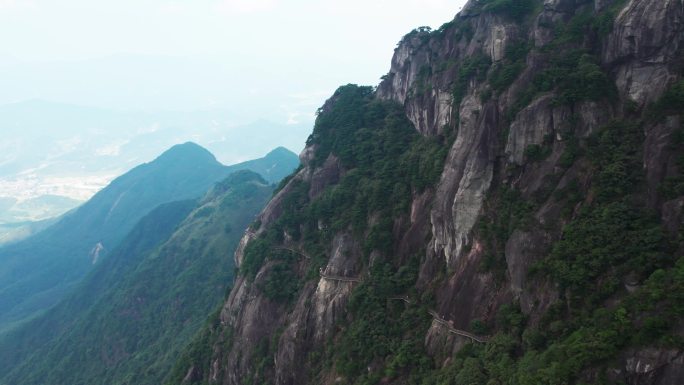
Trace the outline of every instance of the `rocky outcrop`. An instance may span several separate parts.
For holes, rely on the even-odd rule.
[[[681,65],[680,61],[684,31],[682,23],[684,16],[684,4],[678,0],[647,1],[631,0],[623,9],[616,18],[613,29],[606,40],[602,56],[603,62],[611,67],[611,71],[615,74],[615,83],[624,97],[641,105],[655,101],[676,77]]]
[[[380,99],[393,100],[404,105],[408,116],[418,131],[425,135],[444,135],[444,130],[456,124],[454,117],[460,115],[462,105],[454,105],[452,87],[463,60],[473,56],[484,55],[495,61],[502,60],[507,44],[519,37],[520,33],[518,26],[501,18],[491,15],[469,16],[465,7],[462,13],[455,19],[468,26],[462,31],[453,26],[444,28],[437,36],[424,29],[418,29],[405,36],[395,50],[390,70],[378,87],[377,95]]]
[[[434,207],[431,213],[434,239],[431,246],[434,253],[444,256],[446,265],[453,268],[465,245],[472,244],[469,234],[477,219],[492,178],[496,151],[498,111],[493,103],[482,105],[477,95],[467,96],[462,105],[462,113],[456,140],[449,153],[444,171],[437,190]]]
[[[546,95],[535,101],[519,113],[515,121],[511,124],[505,151],[508,157],[509,162],[522,165],[524,161],[525,150],[532,145],[542,145],[546,141],[552,141],[556,139],[556,132],[560,134],[562,126],[566,122],[569,117],[570,113],[567,108],[552,108],[553,99],[553,95]]]
[[[300,366],[313,346],[323,343],[333,335],[334,327],[344,315],[344,309],[355,283],[327,279],[323,276],[357,277],[361,274],[360,247],[357,240],[351,234],[341,233],[335,236],[332,242],[328,264],[320,271],[321,277],[302,288],[293,309],[264,297],[260,289],[274,265],[270,263],[264,264],[252,282],[245,277],[238,277],[220,315],[222,327],[230,331],[232,346],[227,350],[215,350],[216,357],[208,375],[213,383],[228,384],[240,384],[246,373],[253,373],[256,350],[277,336],[274,355],[276,362],[274,374],[279,384],[301,384],[305,374]],[[297,183],[308,182],[310,198],[314,198],[329,185],[337,182],[342,172],[339,160],[332,155],[319,167],[310,167],[314,152],[309,148],[302,153],[300,158],[305,166],[274,197],[258,217],[259,229],[246,231],[235,253],[236,266],[240,267],[244,259],[246,245],[258,236],[281,215],[283,202]],[[300,266],[306,265],[310,257],[302,252]],[[293,251],[299,246],[291,245]]]
[[[325,345],[327,340],[333,337],[335,326],[344,316],[344,310],[355,283],[328,279],[321,276],[316,285],[307,290],[300,296],[297,304],[287,318],[287,326],[279,340],[278,349],[275,358],[279,364],[276,368],[276,382],[283,384],[298,384],[304,382],[306,378],[301,371],[295,369],[306,359],[308,352],[316,347]],[[348,234],[339,234],[333,241],[333,246],[330,259],[326,267],[322,270],[322,275],[332,276],[355,277],[359,275],[359,263],[360,249],[355,240]]]
[[[646,136],[643,159],[648,189],[648,195],[649,205],[654,208],[657,208],[659,204],[662,204],[658,190],[664,180],[668,177],[675,175],[677,170],[677,160],[679,155],[676,148],[670,145],[676,132],[681,126],[681,116],[668,116],[663,121],[656,124],[650,124],[645,128]]]
[[[647,348],[642,350],[626,352],[621,359],[621,367],[614,370],[611,376],[612,380],[622,382],[631,385],[643,385],[660,383],[665,384],[677,384],[684,375],[684,355],[681,351],[674,349],[665,350],[653,348]]]

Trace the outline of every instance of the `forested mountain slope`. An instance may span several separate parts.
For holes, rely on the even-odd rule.
[[[15,329],[0,339],[0,383],[16,385],[25,384],[55,385],[64,384],[158,384],[163,381],[178,354],[225,296],[227,286],[232,280],[234,267],[231,257],[245,228],[272,195],[272,187],[257,174],[249,171],[238,171],[214,186],[201,201],[182,201],[162,205],[143,218],[109,257],[100,264],[59,304],[45,314]]]
[[[377,89],[349,85],[340,88],[319,111],[316,126],[301,157],[303,166],[269,203],[244,238],[234,257],[240,273],[223,307],[177,363],[169,384],[581,384],[596,383],[677,385],[684,376],[684,264],[683,258],[684,134],[681,122],[684,105],[684,2],[674,0],[471,0],[455,19],[434,32],[422,27],[405,36],[396,49],[391,68]]]
[[[225,166],[218,162],[210,152],[193,143],[186,143],[173,147],[151,162],[139,166],[118,178],[80,207],[40,233],[20,242],[0,249],[0,332],[45,310],[56,303],[89,271],[114,248],[142,217],[160,204],[181,200],[199,198],[215,183],[237,170],[249,169],[263,175],[273,184],[297,167],[298,161],[295,155],[283,148],[276,149],[263,158],[231,166]]]

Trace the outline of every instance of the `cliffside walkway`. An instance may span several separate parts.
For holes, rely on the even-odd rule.
[[[361,278],[353,277],[346,277],[340,276],[328,275],[324,273],[321,270],[320,275],[320,277],[324,279],[337,281],[346,282],[361,282],[362,280]]]
[[[429,310],[428,312],[432,317],[434,321],[443,326],[451,333],[468,338],[475,342],[482,343],[486,343],[490,338],[483,336],[478,336],[469,332],[453,328],[449,322],[441,317],[433,310]],[[323,279],[342,282],[362,282],[361,277],[348,277],[325,274],[321,269],[319,272],[320,277]],[[288,251],[302,256],[307,259],[311,259],[311,257],[303,251],[292,248],[282,246],[278,246],[273,249]],[[408,304],[413,304],[413,303],[408,296],[393,296],[388,298],[388,300],[400,300]]]
[[[429,310],[428,312],[432,317],[434,321],[443,326],[446,327],[449,332],[455,334],[468,338],[475,342],[486,343],[489,339],[488,337],[475,335],[466,331],[461,330],[453,328],[449,322],[442,318],[433,310]],[[413,303],[408,296],[393,296],[388,298],[388,300],[400,300],[408,304],[413,304]]]
[[[408,296],[394,296],[387,298],[390,300],[400,300],[406,303],[407,304],[411,304],[414,302],[410,301],[410,300]]]
[[[348,277],[332,275],[328,275],[319,270],[320,277],[324,279],[345,282],[360,282],[363,280],[359,277]],[[283,246],[277,246],[273,249],[288,251],[302,256],[307,259],[311,259],[311,256],[304,252],[296,249]]]
[[[485,343],[490,339],[487,337],[474,335],[474,334],[461,330],[453,328],[449,322],[440,317],[435,311],[431,310],[430,309],[429,313],[433,318],[433,320],[445,327],[446,327],[449,332],[455,334],[465,337],[469,338],[474,341],[481,343]]]
[[[307,259],[311,259],[311,257],[306,253],[302,251],[295,249],[287,247],[281,246],[277,246],[273,248],[277,250],[282,250],[291,252],[302,256]]]

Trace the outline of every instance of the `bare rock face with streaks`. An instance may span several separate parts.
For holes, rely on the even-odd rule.
[[[652,1],[643,1],[631,0],[616,18],[615,25],[606,42],[602,57],[603,62],[608,65],[615,74],[616,85],[623,95],[633,101],[642,105],[656,100],[675,77],[680,61],[682,45],[681,36],[684,31],[681,21],[684,16],[684,8],[681,1],[674,0]]]

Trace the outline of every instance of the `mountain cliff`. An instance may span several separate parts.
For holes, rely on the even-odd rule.
[[[277,182],[297,167],[297,156],[282,148],[273,151],[263,158],[229,166],[222,165],[205,149],[193,143],[186,143],[173,147],[151,162],[139,166],[122,175],[80,207],[43,231],[25,240],[0,249],[0,331],[7,330],[13,325],[34,316],[58,302],[64,294],[114,248],[142,217],[162,203],[201,197],[212,185],[235,171],[247,169],[262,174],[271,183]]]
[[[471,0],[456,18],[435,32],[422,27],[406,35],[396,48],[390,71],[378,87],[342,86],[319,110],[315,128],[301,157],[303,168],[289,178],[244,236],[234,257],[240,272],[222,309],[178,362],[169,384],[545,384],[600,383],[676,385],[684,378],[684,263],[683,254],[684,134],[681,123],[684,106],[684,3],[679,0]]]

